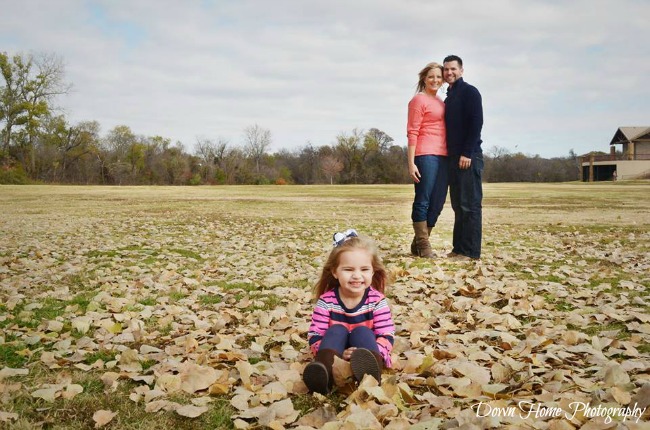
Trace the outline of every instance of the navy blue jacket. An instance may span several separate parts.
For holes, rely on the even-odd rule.
[[[465,82],[461,76],[449,89],[445,101],[445,119],[447,143],[448,152],[449,156],[457,156],[462,155],[469,158],[474,154],[481,151],[481,131],[483,124],[483,118],[482,99],[478,90],[473,86]]]

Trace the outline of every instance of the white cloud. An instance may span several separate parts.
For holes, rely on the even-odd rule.
[[[390,134],[398,144],[405,144],[406,105],[413,94],[419,68],[452,52],[465,59],[465,78],[482,92],[485,112],[484,149],[497,145],[542,156],[565,155],[571,147],[579,153],[606,148],[618,125],[650,125],[649,88],[650,48],[645,41],[650,3],[637,0],[606,0],[563,2],[552,0],[509,0],[440,2],[405,0],[304,2],[300,0],[178,1],[64,1],[28,0],[4,4],[0,24],[0,44],[7,52],[47,51],[63,56],[68,78],[75,90],[61,101],[71,121],[98,120],[105,131],[119,124],[129,125],[136,134],[165,136],[192,146],[197,136],[223,137],[240,144],[243,127],[256,123],[271,130],[274,150],[296,148],[310,141],[316,145],[332,143],[339,132],[376,127]]]

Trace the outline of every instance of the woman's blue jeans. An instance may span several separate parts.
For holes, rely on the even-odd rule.
[[[344,325],[336,324],[329,327],[320,343],[319,350],[330,349],[337,351],[341,356],[345,349],[351,347],[364,348],[372,351],[379,352],[375,335],[371,329],[362,326],[354,328],[350,333]]]
[[[448,174],[448,164],[446,156],[432,155],[415,156],[415,163],[420,173],[420,182],[414,184],[415,190],[415,196],[413,204],[411,217],[413,222],[427,221],[427,227],[434,227],[443,208],[447,196]]]

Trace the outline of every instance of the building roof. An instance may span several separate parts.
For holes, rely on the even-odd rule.
[[[614,136],[610,142],[610,145],[627,143],[631,141],[642,140],[650,140],[650,127],[646,126],[647,127],[619,127],[617,131]]]

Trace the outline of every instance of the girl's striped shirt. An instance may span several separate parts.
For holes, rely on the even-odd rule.
[[[367,288],[359,304],[351,309],[346,308],[340,299],[338,287],[324,293],[318,300],[312,315],[312,320],[309,330],[308,339],[312,352],[316,354],[320,346],[321,340],[330,326],[337,324],[344,325],[350,333],[355,327],[364,326],[372,330],[375,334],[379,351],[384,360],[386,367],[391,367],[390,353],[393,347],[395,328],[386,297],[381,293],[372,287]]]

